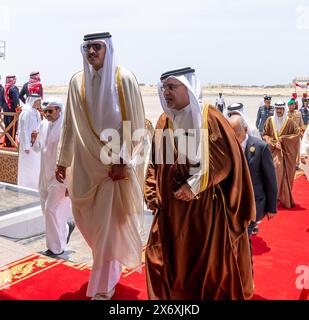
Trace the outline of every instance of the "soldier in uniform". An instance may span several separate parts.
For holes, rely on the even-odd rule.
[[[215,105],[218,110],[219,110],[222,114],[225,108],[225,104],[224,97],[223,97],[221,92],[220,91],[219,96],[216,100],[216,101]]]
[[[304,125],[303,131],[305,130],[308,124],[309,116],[309,98],[305,98],[303,101],[303,105],[300,109],[300,110],[302,117]]]
[[[289,118],[293,119],[297,125],[300,129],[302,128],[304,124],[301,112],[296,109],[296,102],[294,99],[290,99],[290,100],[288,103],[289,110],[288,114]]]
[[[6,77],[6,82],[4,90],[4,94],[5,102],[3,106],[3,111],[6,112],[11,112],[11,113],[15,112],[19,105],[19,91],[16,85],[16,77],[15,75],[11,75]],[[5,127],[8,128],[13,120],[14,120],[14,116],[12,115],[5,115],[4,118]],[[14,130],[12,125],[8,131],[9,135],[11,136],[13,140],[15,140],[16,128]],[[10,140],[6,137],[5,138],[5,146],[8,147],[12,147],[12,144]]]
[[[302,100],[301,98],[302,103],[302,107],[304,107],[304,101],[307,97],[307,93],[303,93]]]
[[[26,104],[26,99],[29,95],[34,94],[39,95],[42,99],[43,97],[43,88],[41,83],[40,74],[38,71],[34,71],[30,73],[30,76],[29,81],[24,84],[21,90],[19,95],[19,99],[25,104]]]
[[[274,115],[274,108],[271,104],[271,97],[267,95],[265,95],[264,98],[264,105],[260,106],[258,110],[256,122],[256,127],[259,131],[261,135],[262,135],[265,122],[266,122],[267,118]]]

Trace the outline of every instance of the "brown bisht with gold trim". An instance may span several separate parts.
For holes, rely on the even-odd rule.
[[[202,188],[198,198],[188,202],[175,199],[173,194],[189,177],[190,164],[178,164],[177,159],[177,148],[175,149],[176,161],[172,164],[167,164],[165,160],[161,164],[149,163],[145,186],[145,198],[147,203],[157,198],[160,208],[155,214],[146,250],[146,263],[148,295],[150,299],[251,299],[253,291],[252,269],[247,228],[250,220],[255,220],[255,205],[252,185],[250,175],[244,155],[232,129],[221,113],[211,106],[205,106],[203,114],[203,128],[207,130],[208,148],[203,154],[208,154],[208,170],[206,179],[202,178]],[[159,144],[166,144],[169,137],[163,138],[162,131],[156,131],[153,141],[152,150],[152,159],[155,159]],[[164,130],[169,127],[169,121],[165,113],[159,118],[156,128]],[[163,148],[163,160],[166,155]]]
[[[273,116],[267,119],[264,126],[263,138],[268,144],[272,154],[276,172],[278,188],[278,198],[283,207],[290,208],[294,206],[295,204],[292,193],[292,189],[296,170],[296,160],[298,153],[300,141],[300,130],[295,121],[287,117],[279,133],[277,131]],[[277,142],[281,143],[282,150],[277,149],[275,146]]]

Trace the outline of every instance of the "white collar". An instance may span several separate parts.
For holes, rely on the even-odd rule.
[[[175,109],[170,109],[173,114],[175,115],[173,116],[181,115],[185,115],[189,113],[191,109],[190,106],[190,104],[185,107],[179,110]]]
[[[245,150],[247,145],[248,139],[249,137],[247,133],[246,136],[244,140],[241,144],[241,145],[243,149],[244,150]]]
[[[103,67],[101,68],[97,71],[93,68],[91,68],[91,74],[92,80],[96,74],[100,79],[102,79]]]

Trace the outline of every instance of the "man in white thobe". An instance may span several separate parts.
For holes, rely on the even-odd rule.
[[[28,96],[26,103],[19,117],[18,124],[19,153],[18,164],[18,185],[24,187],[38,190],[39,173],[40,161],[40,156],[38,153],[34,152],[31,141],[31,136],[32,132],[37,132],[39,128],[41,120],[40,114],[38,110],[41,105],[41,96],[33,94]]]
[[[104,159],[110,155],[104,147],[110,142],[105,130],[112,129],[123,138],[125,134],[125,121],[130,121],[132,133],[145,127],[145,120],[143,104],[137,80],[132,73],[116,64],[112,40],[109,33],[84,35],[84,42],[81,46],[84,64],[84,69],[73,76],[70,83],[56,171],[56,178],[61,183],[67,175],[68,183],[68,192],[72,202],[72,210],[76,224],[92,251],[93,257],[93,264],[86,295],[94,299],[103,300],[111,299],[115,291],[115,287],[121,275],[122,265],[134,269],[140,269],[141,265],[142,243],[141,237],[143,216],[143,175],[144,165],[132,166],[130,162],[112,162],[107,164]],[[113,149],[111,153],[119,160],[123,159],[121,152]],[[127,150],[130,157],[138,147],[139,143],[133,143],[133,150]]]
[[[44,254],[53,258],[63,254],[72,232],[75,226],[73,222],[67,220],[71,214],[71,209],[70,200],[66,193],[66,185],[58,182],[55,177],[56,160],[57,156],[57,149],[60,138],[61,129],[63,121],[63,105],[60,99],[54,98],[49,98],[43,102],[42,109],[46,118],[40,123],[39,133],[32,133],[33,150],[37,152],[41,152],[41,162],[39,184],[39,188],[42,211],[45,218],[46,230],[46,242],[47,250]]]

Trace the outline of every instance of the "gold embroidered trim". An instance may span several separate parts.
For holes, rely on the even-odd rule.
[[[201,181],[200,192],[206,190],[208,184],[209,176],[209,161],[210,156],[209,151],[209,139],[208,120],[208,116],[209,104],[205,104],[204,107],[203,111],[202,128],[202,137],[201,135],[202,143],[202,153],[201,155],[202,159],[201,163],[202,167],[202,173],[203,173]]]

